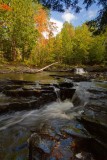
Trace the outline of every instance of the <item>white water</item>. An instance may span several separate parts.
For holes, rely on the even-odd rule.
[[[86,73],[83,68],[76,68],[75,70],[75,74],[77,74],[82,75]]]
[[[87,86],[88,88],[92,87],[91,84],[92,83],[82,82],[84,83],[80,82],[82,83],[78,83],[78,85],[76,88],[76,96],[78,96],[81,101],[81,104],[77,105],[79,106],[74,107],[73,103],[67,100],[63,102],[60,101],[59,88],[58,90],[55,86],[54,90],[57,96],[57,102],[52,103],[41,108],[42,109],[28,111],[24,111],[16,112],[9,114],[9,113],[5,115],[1,115],[0,118],[0,130],[3,130],[8,128],[9,127],[15,126],[18,125],[22,125],[27,127],[34,126],[34,127],[38,126],[43,123],[48,122],[52,119],[71,119],[75,117],[77,115],[81,114],[83,110],[84,106],[89,100],[89,94],[86,90]],[[73,98],[75,99],[75,95]]]
[[[26,111],[17,112],[5,115],[2,115],[0,118],[0,130],[3,130],[9,127],[16,125],[32,126],[36,126],[42,123],[44,123],[52,119],[57,119],[55,118],[64,119],[72,119],[75,115],[76,114],[71,114],[70,111],[72,111],[73,107],[73,104],[71,102],[67,101],[63,102],[59,102],[61,103],[57,102],[52,103],[49,105],[45,106],[41,109],[38,110]]]
[[[59,102],[61,102],[60,97],[60,89],[54,86],[53,85],[54,91],[56,94],[57,98],[57,102],[61,103]]]
[[[43,123],[48,122],[53,119],[71,119],[78,115],[82,113],[84,107],[89,100],[89,92],[87,92],[87,88],[92,88],[94,87],[92,82],[81,82],[77,85],[75,86],[76,90],[76,96],[79,97],[80,101],[80,103],[78,106],[74,106],[73,103],[67,100],[63,102],[60,101],[59,88],[58,90],[55,86],[54,90],[57,96],[58,101],[50,104],[51,105],[46,105],[40,109],[36,110],[26,111],[15,112],[10,114],[1,115],[0,118],[0,130],[3,130],[9,127],[16,126],[16,125],[20,125],[28,127],[33,126],[35,127],[38,126]],[[73,98],[75,99],[75,94]]]

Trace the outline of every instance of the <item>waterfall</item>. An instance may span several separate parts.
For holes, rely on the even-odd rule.
[[[57,103],[58,101],[60,103],[61,102],[60,97],[60,89],[54,86],[52,86],[56,95],[57,99]]]
[[[75,70],[75,74],[77,74],[82,75],[86,73],[83,68],[76,68]]]
[[[41,89],[41,85],[40,85],[39,81],[36,81],[36,88]]]

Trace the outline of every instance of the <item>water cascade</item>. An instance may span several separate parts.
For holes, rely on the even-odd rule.
[[[60,89],[54,86],[52,86],[56,95],[57,99],[57,103],[58,101],[60,103],[61,102],[60,97]]]
[[[49,84],[42,84],[37,81],[36,82],[26,81],[13,81],[11,80],[1,81],[0,86],[1,91],[0,96],[0,109],[1,113],[0,118],[0,143],[2,147],[0,149],[0,159],[19,159],[21,160],[28,159],[28,153],[29,155],[29,160],[40,159],[38,160],[56,159],[61,160],[59,159],[67,160],[80,158],[86,160],[90,158],[92,159],[99,160],[107,158],[107,151],[105,147],[107,140],[107,129],[106,125],[107,119],[106,109],[107,103],[106,99],[107,95],[107,89],[96,86],[95,82],[91,81],[87,81],[73,82],[67,79],[66,81],[55,83],[50,82]],[[86,73],[82,68],[78,68],[76,73]],[[98,128],[100,129],[98,133]]]
[[[83,68],[75,68],[75,74],[77,74],[82,75],[86,73]]]

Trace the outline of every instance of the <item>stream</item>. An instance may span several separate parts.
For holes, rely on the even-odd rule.
[[[25,107],[25,110],[14,111],[6,113],[2,113],[0,116],[0,160],[29,160],[29,149],[28,144],[30,135],[35,132],[36,129],[40,131],[43,127],[45,129],[51,126],[55,129],[55,133],[59,133],[59,128],[64,128],[66,124],[74,124],[79,131],[75,131],[75,135],[79,134],[79,136],[84,135],[85,133],[82,132],[84,129],[84,125],[81,125],[81,122],[76,120],[76,116],[80,118],[82,114],[87,115],[87,120],[96,120],[103,124],[107,126],[107,115],[103,109],[98,111],[93,110],[89,109],[87,111],[87,106],[84,112],[84,107],[90,104],[94,105],[98,103],[97,107],[95,109],[97,110],[99,105],[107,107],[107,76],[104,80],[101,76],[100,80],[91,78],[91,81],[87,81],[73,82],[76,91],[72,99],[67,99],[61,102],[60,97],[59,90],[57,87],[53,87],[57,97],[56,101],[44,105],[40,108],[28,110]],[[64,77],[73,77],[73,73],[59,73],[41,72],[43,73],[33,74],[4,74],[0,75],[0,79],[21,80],[32,81],[39,85],[39,83],[44,84],[51,84],[51,86],[60,82],[67,81],[72,82],[72,79],[68,78],[67,79]],[[8,103],[10,101],[10,97],[8,97],[1,92],[0,95],[0,100],[1,106],[4,102]],[[83,150],[75,151],[75,156],[74,160],[78,160],[84,158],[81,154],[84,149]],[[72,156],[68,154],[64,160],[68,160]],[[97,160],[95,155],[94,157],[93,152],[92,154],[93,159],[89,160]],[[49,75],[56,75],[61,76],[60,78],[53,76]],[[42,160],[42,158],[38,158],[37,160]],[[87,134],[91,134],[90,133],[86,133]],[[89,151],[85,151],[86,153]],[[91,153],[91,151],[88,152]]]

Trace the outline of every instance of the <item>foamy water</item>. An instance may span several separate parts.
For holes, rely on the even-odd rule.
[[[83,68],[76,68],[75,71],[76,74],[82,75],[86,73]]]
[[[77,87],[76,88],[76,96],[78,96],[81,101],[81,105],[80,103],[79,106],[74,107],[73,103],[71,101],[67,100],[63,102],[59,101],[51,103],[50,105],[46,105],[40,109],[36,110],[26,111],[20,111],[9,114],[3,115],[0,116],[0,130],[3,130],[16,125],[23,125],[29,127],[29,126],[33,126],[35,127],[43,123],[50,121],[52,119],[57,119],[55,118],[62,119],[71,119],[78,115],[82,113],[84,107],[88,101],[89,97],[88,92],[86,92],[85,88],[87,85],[88,84],[82,86],[82,82],[80,85],[79,83]],[[59,95],[57,95],[58,100],[59,99]],[[56,91],[56,94],[58,94],[58,91]],[[73,98],[75,99],[75,94]]]
[[[35,126],[41,123],[44,123],[49,120],[57,118],[62,119],[60,118],[66,119],[70,119],[71,117],[69,113],[70,113],[69,110],[70,112],[73,108],[73,106],[72,102],[68,101],[64,101],[66,102],[56,102],[52,103],[49,105],[44,106],[42,109],[29,111],[25,111],[17,112],[5,115],[2,115],[0,118],[0,130],[3,130],[9,127],[16,125],[25,125],[30,126],[35,125]]]

